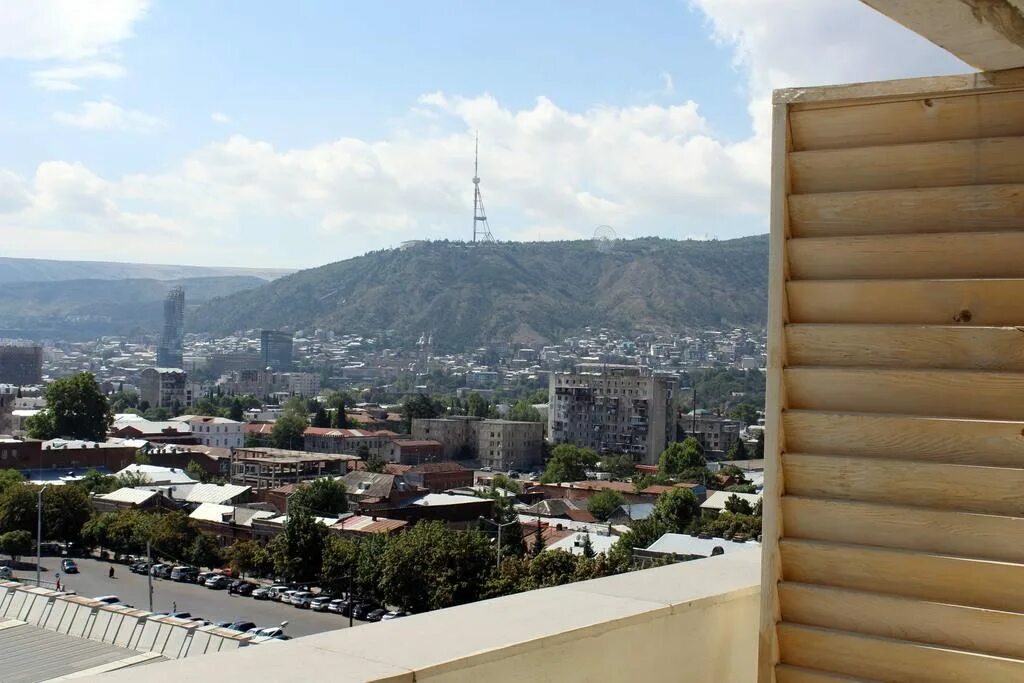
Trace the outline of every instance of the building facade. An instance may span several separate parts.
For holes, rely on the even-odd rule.
[[[677,433],[695,436],[700,441],[707,455],[711,458],[721,458],[730,450],[739,438],[743,425],[740,421],[722,417],[698,409],[694,414],[684,414],[679,416],[677,426]]]
[[[276,370],[288,370],[292,364],[293,344],[293,338],[290,333],[272,330],[262,330],[260,338],[260,349],[263,368],[272,368]]]
[[[478,459],[481,465],[498,470],[527,470],[543,464],[543,424],[539,422],[522,422],[461,416],[443,418],[417,419],[412,420],[412,435],[414,440],[432,440],[442,443],[441,459],[448,460]]]
[[[42,347],[34,344],[7,344],[0,344],[0,384],[23,385],[36,385],[42,383]]]
[[[147,402],[151,408],[161,407],[171,411],[179,410],[187,404],[186,387],[187,374],[182,370],[175,368],[157,367],[144,369],[140,374],[140,399]]]
[[[309,427],[304,431],[304,449],[309,452],[320,453],[333,453],[356,454],[364,446],[372,456],[385,457],[392,440],[399,435],[388,430],[370,431],[355,429],[348,429]]]
[[[310,398],[319,395],[321,386],[321,378],[319,374],[311,373],[293,372],[288,375],[288,391],[294,395]]]
[[[157,357],[157,365],[164,368],[183,368],[184,317],[185,297],[184,290],[180,287],[175,287],[168,292],[164,300],[163,309],[163,329]]]
[[[192,435],[204,446],[223,448],[241,448],[244,444],[244,423],[221,417],[193,415],[184,415],[175,420],[188,423],[191,427]]]
[[[633,457],[636,462],[654,464],[666,446],[675,436],[674,406],[676,383],[675,377],[654,375],[646,367],[596,364],[582,364],[572,373],[554,373],[550,376],[549,393],[549,440],[553,443],[569,443],[591,448],[600,453],[624,453]]]

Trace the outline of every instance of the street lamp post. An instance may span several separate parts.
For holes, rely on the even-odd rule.
[[[41,586],[41,549],[42,527],[42,497],[44,492],[48,485],[44,485],[39,489],[37,501],[37,550],[36,579],[37,587]]]
[[[518,523],[518,520],[514,520],[502,524],[484,517],[480,516],[480,521],[493,525],[497,528],[497,546],[496,569],[500,569],[501,555],[502,541],[501,536],[502,528],[508,526]]]

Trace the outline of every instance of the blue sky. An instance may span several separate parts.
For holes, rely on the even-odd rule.
[[[853,0],[722,0],[626,2],[381,2],[223,3],[129,0],[3,2],[9,23],[0,28],[0,150],[0,229],[5,255],[258,266],[309,267],[412,239],[467,238],[471,221],[472,135],[479,129],[484,198],[498,239],[585,239],[599,223],[611,223],[622,236],[733,237],[767,230],[767,98],[772,87],[965,71],[965,66]]]

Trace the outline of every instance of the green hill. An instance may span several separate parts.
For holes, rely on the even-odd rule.
[[[262,327],[293,330],[317,328],[371,335],[390,330],[398,342],[410,343],[425,332],[432,334],[436,349],[461,349],[490,340],[555,341],[588,325],[610,327],[624,332],[667,331],[698,327],[763,326],[767,307],[767,235],[723,241],[682,241],[648,238],[598,245],[590,241],[519,243],[474,246],[463,243],[425,242],[394,250],[381,251],[289,275],[255,289],[212,300],[196,309],[186,323],[188,329],[222,333]]]

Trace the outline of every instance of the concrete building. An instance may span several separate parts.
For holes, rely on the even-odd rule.
[[[387,430],[371,431],[356,429],[347,429],[308,427],[304,433],[304,449],[309,452],[320,453],[336,453],[355,454],[363,447],[369,450],[370,454],[383,457],[387,454],[391,441],[400,435]]]
[[[310,398],[319,395],[321,386],[321,378],[319,374],[311,373],[297,373],[293,372],[288,375],[288,389],[291,394]]]
[[[626,453],[639,463],[654,464],[665,447],[675,436],[674,404],[676,381],[673,377],[654,375],[647,368],[639,366],[580,364],[574,373],[554,373],[550,376],[549,393],[549,440],[553,443],[569,443],[592,448],[600,453]]]
[[[740,437],[740,433],[743,427],[741,422],[709,413],[705,410],[697,409],[694,414],[681,414],[678,419],[677,426],[677,433],[695,436],[701,443],[708,457],[714,459],[720,459],[726,455]]]
[[[272,368],[276,370],[287,370],[292,366],[293,340],[291,333],[271,330],[262,330],[260,337],[260,351],[263,368]]]
[[[356,456],[337,454],[321,454],[299,451],[260,447],[246,448],[235,448],[230,455],[230,483],[252,487],[254,491],[275,488],[285,484],[295,484],[327,476],[343,476],[347,471],[348,463],[358,460]]]
[[[42,383],[42,347],[34,344],[5,343],[0,345],[0,383],[15,385],[35,385]]]
[[[184,318],[185,297],[184,290],[180,287],[174,287],[166,295],[163,306],[163,329],[157,357],[157,365],[162,367],[179,369],[183,367]]]
[[[543,461],[543,424],[539,422],[522,422],[461,416],[454,416],[445,418],[417,419],[412,420],[412,435],[414,440],[432,440],[442,443],[442,459],[447,460],[478,459],[482,465],[498,470],[528,469],[541,465]]]
[[[182,369],[169,367],[147,368],[141,372],[139,385],[141,401],[146,401],[152,409],[159,407],[174,411],[187,405],[186,386],[187,375]]]
[[[387,446],[385,458],[390,462],[405,465],[418,465],[422,463],[437,463],[441,461],[443,448],[442,444],[435,440],[393,439]]]
[[[191,424],[192,434],[201,445],[224,448],[238,448],[244,445],[244,423],[221,417],[217,417],[194,415],[182,415],[174,420]]]

